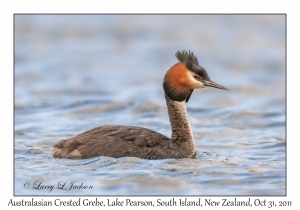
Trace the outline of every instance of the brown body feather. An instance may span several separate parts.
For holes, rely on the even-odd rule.
[[[129,126],[101,126],[85,132],[67,140],[63,140],[54,146],[55,150],[54,157],[59,158],[89,158],[99,156],[121,157],[128,156],[132,156],[149,159],[155,159],[161,156],[160,151],[165,150],[165,151],[172,150],[172,144],[169,138],[158,133],[144,128]]]

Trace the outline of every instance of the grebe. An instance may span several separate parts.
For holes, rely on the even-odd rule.
[[[215,82],[211,81],[205,69],[199,65],[197,58],[192,52],[183,50],[182,52],[178,51],[175,55],[180,62],[171,67],[164,76],[163,86],[168,112],[172,130],[172,134],[171,139],[157,132],[144,128],[132,126],[109,125],[105,126],[101,126],[87,131],[67,140],[62,140],[54,145],[54,158],[90,158],[98,156],[108,156],[116,158],[128,156],[149,159],[184,158],[190,158],[194,156],[195,152],[195,146],[192,131],[189,123],[185,104],[189,99],[194,89],[203,88],[207,86],[225,90],[229,89]]]

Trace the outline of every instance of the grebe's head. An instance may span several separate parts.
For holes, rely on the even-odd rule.
[[[165,92],[169,98],[175,101],[184,101],[184,99],[187,103],[194,89],[202,88],[207,87],[214,87],[219,89],[228,90],[226,87],[212,81],[210,79],[205,69],[199,65],[197,58],[192,52],[182,51],[178,51],[175,55],[180,62],[171,67],[167,72],[164,79],[163,86]]]

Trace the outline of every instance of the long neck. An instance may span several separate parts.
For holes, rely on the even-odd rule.
[[[172,129],[172,135],[171,140],[178,143],[183,143],[183,142],[187,143],[191,150],[195,149],[193,136],[191,128],[188,119],[186,108],[185,101],[180,102],[171,100],[165,93],[165,95],[169,117]]]

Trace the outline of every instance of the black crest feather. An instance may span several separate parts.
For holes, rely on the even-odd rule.
[[[182,63],[184,63],[187,67],[187,68],[191,70],[195,67],[193,66],[199,66],[198,60],[196,56],[195,57],[194,53],[189,50],[189,51],[182,50],[181,52],[179,51],[177,51],[175,55],[178,60]]]
[[[189,70],[197,74],[205,80],[210,80],[210,78],[207,73],[205,69],[201,66],[199,65],[197,57],[195,56],[193,52],[184,50],[180,51],[182,52],[178,51],[177,51],[175,55],[178,60],[182,63],[184,63]]]

